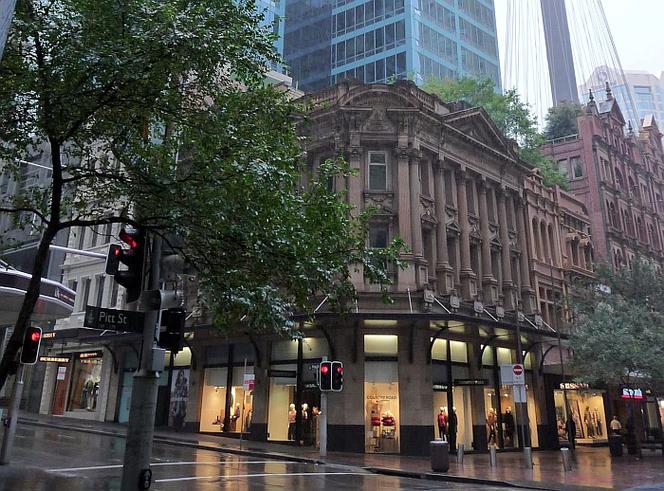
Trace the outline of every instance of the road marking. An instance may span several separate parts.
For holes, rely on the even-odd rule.
[[[254,464],[287,464],[289,465],[300,464],[299,462],[287,461],[276,461],[263,460],[259,461],[222,461],[218,462],[212,461],[192,461],[170,462],[153,462],[150,467],[163,466],[188,465],[231,465]],[[92,466],[54,469],[48,469],[47,472],[72,472],[92,470],[114,469],[123,467],[123,464],[115,464],[113,465],[106,465]]]
[[[163,479],[158,479],[153,482],[176,482],[196,480],[232,479],[237,478],[260,477],[282,477],[305,476],[332,476],[336,475],[343,476],[378,476],[377,474],[356,472],[305,472],[303,473],[259,473],[236,475],[201,476],[175,478]]]

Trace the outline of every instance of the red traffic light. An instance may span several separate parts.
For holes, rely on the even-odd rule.
[[[40,340],[41,336],[41,332],[37,331],[33,331],[35,332],[30,333],[30,338],[32,342],[37,342]]]
[[[42,335],[42,329],[38,327],[28,327],[25,333],[21,350],[20,361],[23,364],[31,365],[36,363],[38,358]]]
[[[138,231],[134,229],[123,228],[119,234],[119,238],[124,242],[128,244],[131,249],[139,248],[140,244],[136,237],[138,235]]]
[[[321,365],[320,370],[322,374],[327,374],[329,370],[329,366],[327,365]]]

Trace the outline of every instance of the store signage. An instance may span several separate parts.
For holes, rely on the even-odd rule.
[[[623,399],[627,399],[642,400],[644,397],[642,389],[637,389],[623,388],[622,390],[622,394],[621,398]]]
[[[65,380],[66,376],[67,367],[63,366],[59,366],[61,367],[58,367],[57,380],[61,381],[64,380]]]
[[[254,390],[255,384],[255,374],[251,374],[245,373],[243,376],[243,386],[245,391],[249,391],[250,392]]]
[[[295,370],[275,370],[272,369],[268,370],[268,376],[273,378],[277,377],[284,378],[296,378],[297,374]]]
[[[50,331],[52,332],[44,332],[42,335],[42,339],[52,339],[56,338],[56,332],[54,331]]]
[[[71,359],[67,356],[40,356],[39,359],[40,362],[53,363],[68,363]]]
[[[101,350],[95,350],[97,351],[87,352],[82,352],[78,353],[78,358],[82,360],[84,359],[101,358],[103,357],[103,351]]]
[[[563,390],[574,390],[585,389],[589,389],[589,384],[585,383],[584,383],[565,382],[567,383],[561,383],[560,385],[560,389]]]
[[[449,389],[449,385],[447,384],[434,384],[433,386],[433,390],[436,391],[448,391]]]
[[[87,305],[85,313],[84,326],[98,329],[140,333],[143,333],[144,316],[144,312],[129,311],[96,307]]]
[[[308,383],[304,383],[304,388],[307,389],[316,389],[318,388],[318,384],[315,382],[306,382]]]
[[[455,379],[454,381],[454,385],[457,386],[482,386],[487,385],[487,380],[485,379]]]

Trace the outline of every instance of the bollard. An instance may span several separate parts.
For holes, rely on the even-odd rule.
[[[569,472],[573,470],[572,467],[571,453],[569,448],[561,448],[563,467],[563,468],[565,472]]]
[[[524,447],[523,452],[524,463],[526,468],[531,469],[532,469],[533,465],[532,458],[532,448],[530,447]]]
[[[497,455],[496,448],[495,446],[491,446],[489,450],[490,462],[490,466],[493,467],[497,467]]]
[[[458,445],[457,462],[458,464],[463,465],[464,456],[465,448],[464,444],[460,444]]]

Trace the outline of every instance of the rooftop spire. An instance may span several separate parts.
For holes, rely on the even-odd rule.
[[[609,100],[613,99],[612,92],[608,79],[605,83],[606,96],[607,100]]]

